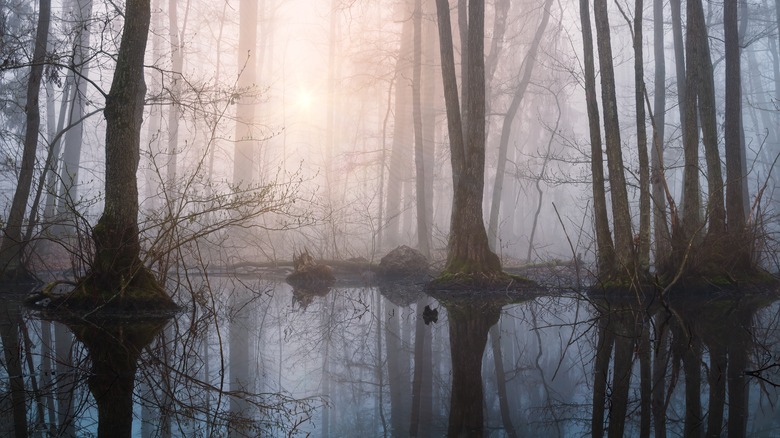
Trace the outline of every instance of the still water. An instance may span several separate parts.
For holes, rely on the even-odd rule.
[[[172,290],[187,310],[170,319],[125,320],[118,318],[59,321],[43,319],[4,299],[0,316],[3,351],[0,384],[0,436],[88,436],[197,437],[250,436],[374,437],[395,436],[649,436],[663,430],[667,436],[780,436],[780,306],[773,295],[744,296],[700,295],[661,302],[637,302],[637,297],[607,300],[573,292],[536,296],[476,293],[428,296],[419,286],[400,284],[301,291],[286,284],[249,277],[189,277]]]

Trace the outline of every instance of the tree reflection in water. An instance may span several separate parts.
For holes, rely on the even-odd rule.
[[[777,436],[780,432],[777,361],[780,356],[780,306],[770,297],[692,295],[686,299],[641,303],[575,295],[537,297],[527,300],[427,296],[418,285],[401,284],[293,292],[289,286],[246,277],[194,277],[177,293],[187,310],[169,321],[160,332],[163,322],[99,321],[63,324],[43,322],[7,300],[2,309],[3,368],[0,374],[0,435],[88,436],[98,433],[129,436],[345,436],[669,436],[692,435]],[[426,325],[422,317],[426,305],[438,311],[438,322]]]
[[[499,321],[501,303],[490,302],[484,303],[460,299],[462,300],[451,300],[445,304],[449,317],[449,327],[453,383],[447,436],[483,437],[484,420],[483,408],[482,360],[490,328]]]
[[[664,437],[668,434],[688,436],[748,436],[749,388],[747,378],[751,365],[750,355],[778,358],[778,337],[776,321],[771,321],[772,327],[761,346],[757,345],[759,328],[774,311],[757,317],[759,310],[771,304],[776,297],[762,294],[723,293],[715,294],[678,294],[666,301],[637,302],[637,297],[600,298],[595,301],[598,319],[598,334],[594,365],[593,402],[591,432],[594,437],[608,436],[613,437],[632,436],[649,437],[652,431],[656,437]],[[778,398],[777,388],[770,384],[757,388],[758,397],[775,405]],[[766,433],[770,435],[778,433],[778,424],[753,428],[751,436]],[[631,419],[639,416],[638,425]],[[634,399],[629,397],[633,389]]]
[[[132,436],[133,391],[136,372],[141,352],[165,326],[169,318],[160,318],[129,321],[121,321],[107,316],[92,320],[70,320],[65,322],[86,349],[91,368],[88,380],[88,387],[97,404],[98,416],[97,432],[99,437],[128,437]]]

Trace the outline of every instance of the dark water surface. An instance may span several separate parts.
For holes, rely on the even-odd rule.
[[[287,285],[250,278],[196,277],[173,289],[178,301],[188,306],[186,311],[169,320],[151,319],[130,321],[114,318],[61,322],[43,320],[9,300],[2,300],[0,321],[3,351],[0,373],[0,436],[141,436],[145,437],[298,436],[335,437],[430,436],[657,436],[659,430],[670,436],[780,436],[780,306],[771,295],[747,296],[701,295],[668,301],[637,304],[636,299],[606,300],[573,293],[561,296],[478,295],[480,299],[438,295],[432,298],[415,285],[343,288],[314,291],[294,291]]]

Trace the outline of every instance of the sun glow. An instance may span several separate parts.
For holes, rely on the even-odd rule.
[[[300,89],[297,91],[296,102],[297,106],[302,110],[308,110],[312,108],[314,101],[313,94],[309,91],[304,89]]]

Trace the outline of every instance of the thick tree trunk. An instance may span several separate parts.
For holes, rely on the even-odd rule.
[[[106,99],[104,114],[106,121],[106,166],[104,211],[93,231],[95,253],[90,280],[82,286],[88,297],[104,300],[113,299],[116,292],[122,292],[119,304],[125,300],[134,301],[173,304],[156,283],[139,258],[140,246],[137,221],[139,205],[136,173],[139,163],[140,137],[145,93],[144,70],[144,58],[150,19],[150,0],[128,0],[126,4],[125,23],[111,89]]]
[[[31,68],[29,73],[25,106],[26,118],[25,134],[22,155],[18,180],[11,207],[0,245],[0,272],[6,279],[19,279],[27,277],[28,273],[22,262],[25,243],[22,238],[22,232],[24,217],[27,212],[27,203],[31,191],[39,133],[40,119],[39,97],[49,30],[51,5],[50,0],[40,0],[37,29]]]
[[[649,272],[650,256],[650,221],[651,217],[650,190],[650,170],[648,158],[647,144],[646,117],[644,102],[645,94],[644,71],[643,38],[643,14],[644,4],[643,0],[636,0],[635,5],[633,40],[635,84],[635,97],[637,132],[637,146],[639,166],[640,206],[639,240],[637,249],[639,268],[644,272]]]
[[[465,120],[461,122],[456,79],[448,1],[437,0],[442,70],[450,140],[454,192],[446,272],[453,274],[459,273],[493,275],[501,272],[500,259],[490,250],[483,220],[482,205],[484,182],[485,144],[484,30],[484,1],[478,0],[469,2],[467,47],[462,51],[469,54],[468,80],[463,82],[463,94],[468,108]]]
[[[744,203],[742,187],[743,179],[747,176],[742,174],[743,165],[742,161],[741,114],[742,110],[741,101],[741,84],[740,53],[738,27],[738,0],[726,0],[724,4],[724,26],[726,77],[725,98],[725,133],[724,144],[727,178],[726,197],[728,228],[731,240],[730,250],[738,253],[733,253],[732,260],[740,264],[739,268],[748,269],[750,262],[750,246],[743,235],[745,226]]]
[[[591,159],[592,187],[594,202],[594,218],[596,234],[597,254],[597,263],[600,276],[609,276],[613,270],[614,262],[614,247],[608,220],[605,186],[600,118],[596,93],[594,52],[591,25],[589,0],[580,0],[580,15],[583,37],[584,53],[583,57],[585,89],[591,148]]]
[[[683,137],[684,159],[683,215],[681,232],[673,236],[674,241],[676,264],[681,263],[685,255],[682,253],[689,247],[688,243],[698,234],[702,226],[700,214],[699,157],[699,139],[697,91],[699,87],[701,70],[696,64],[700,61],[700,43],[696,29],[697,22],[695,18],[695,0],[688,2],[686,42],[686,55],[687,59],[685,80],[686,86],[685,103],[683,117]]]
[[[594,0],[594,15],[596,28],[599,63],[601,70],[601,84],[604,119],[605,139],[612,205],[613,225],[615,236],[615,244],[616,264],[614,268],[621,276],[632,275],[636,265],[631,222],[624,171],[616,95],[613,62],[607,4],[607,0]]]
[[[718,147],[718,141],[715,94],[712,64],[709,47],[709,40],[701,0],[689,0],[687,4],[688,24],[688,33],[693,32],[695,40],[690,40],[696,47],[697,60],[688,60],[693,64],[689,64],[700,70],[697,92],[702,133],[702,138],[707,166],[708,203],[707,210],[709,217],[708,236],[717,239],[725,233],[725,216],[722,172]]]

